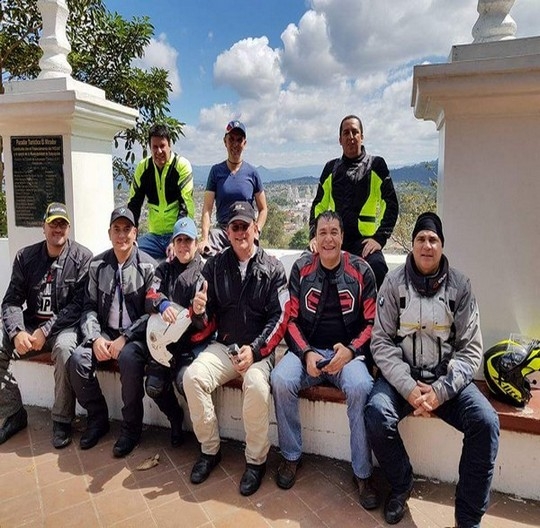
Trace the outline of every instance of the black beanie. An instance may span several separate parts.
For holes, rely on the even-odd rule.
[[[425,212],[420,215],[417,220],[414,227],[412,234],[412,242],[420,231],[427,230],[431,231],[436,233],[440,239],[443,247],[444,245],[444,237],[442,228],[442,224],[441,220],[438,215],[432,212]]]

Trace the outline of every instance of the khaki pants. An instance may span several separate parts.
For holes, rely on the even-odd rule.
[[[215,455],[220,447],[219,427],[212,397],[213,391],[218,387],[239,376],[233,367],[225,345],[213,341],[209,346],[205,348],[187,369],[184,375],[183,384],[195,433],[201,445],[202,454]],[[265,462],[270,446],[268,437],[271,394],[269,380],[274,363],[274,354],[268,357],[252,364],[243,377],[243,407],[242,412],[246,437],[246,461],[252,464],[261,464]]]
[[[28,359],[45,352],[51,352],[51,357],[54,363],[54,401],[52,409],[52,419],[57,422],[70,423],[75,416],[75,396],[69,380],[67,363],[77,344],[78,336],[78,328],[70,327],[47,339],[42,349],[38,352],[32,351],[20,357]],[[9,367],[11,360],[20,358],[15,352],[13,343],[4,330],[0,350],[0,421],[18,412],[23,406],[21,394],[17,383]],[[33,328],[26,328],[29,333],[33,332]]]

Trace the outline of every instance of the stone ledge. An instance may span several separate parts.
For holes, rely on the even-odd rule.
[[[492,397],[484,381],[475,381],[477,385],[493,406],[499,416],[501,429],[510,431],[540,435],[540,390],[533,390],[533,396],[528,405],[523,408],[519,408],[500,402]],[[299,396],[313,402],[345,403],[346,399],[342,391],[333,386],[321,385],[302,390]],[[52,365],[51,353],[43,353],[24,360]],[[114,372],[119,372],[116,360],[100,365],[99,370]],[[241,390],[242,384],[241,379],[237,378],[224,385],[227,387]]]
[[[477,385],[488,399],[498,414],[500,422],[501,429],[511,431],[531,434],[540,435],[540,390],[534,388],[532,398],[526,406],[522,408],[518,408],[501,402],[492,397],[484,381],[476,381]]]

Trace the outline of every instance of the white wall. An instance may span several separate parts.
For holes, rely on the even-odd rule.
[[[400,423],[400,430],[416,474],[448,482],[457,482],[459,460],[462,444],[462,435],[438,418],[408,417]],[[540,500],[540,456],[538,452],[538,435],[502,431],[493,484],[493,489],[528,499]],[[350,461],[349,428],[345,405],[340,403],[314,402],[302,399],[300,403],[300,410],[304,452]],[[54,386],[52,366],[28,361],[17,361],[12,363],[12,368],[20,387],[24,404],[52,408]],[[214,398],[222,437],[245,441],[242,417],[242,390],[222,386],[217,390]],[[98,377],[109,407],[110,417],[117,420],[122,420],[121,411],[122,406],[119,374],[98,371]],[[150,398],[144,397],[144,422],[148,424],[169,427],[168,421]],[[272,404],[269,433],[271,445],[278,445],[277,429],[275,415]],[[189,415],[185,399],[179,398],[185,411],[186,425],[190,428]],[[79,406],[76,410],[80,415],[83,411]],[[39,384],[34,383],[36,379],[40,380]],[[440,455],[444,447],[444,456]]]
[[[438,209],[443,219],[445,234],[445,252],[453,265],[469,276],[480,307],[484,343],[488,347],[513,332],[540,338],[540,245],[538,241],[540,218],[538,213],[540,150],[537,145],[540,131],[540,37],[455,47],[450,64],[423,65],[415,67],[412,100],[416,117],[435,122],[440,134]]]

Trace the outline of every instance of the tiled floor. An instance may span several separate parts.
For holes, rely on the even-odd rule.
[[[296,484],[290,491],[277,489],[274,480],[279,455],[272,449],[264,483],[256,494],[247,499],[238,493],[238,482],[244,468],[242,446],[236,442],[223,443],[223,461],[204,484],[194,486],[189,481],[189,474],[199,449],[193,436],[179,449],[169,448],[168,430],[153,428],[145,430],[140,446],[126,459],[119,460],[112,457],[111,451],[119,424],[113,424],[112,430],[98,446],[88,451],[81,451],[77,444],[80,433],[75,433],[75,442],[65,450],[56,451],[50,444],[51,423],[49,410],[29,408],[29,428],[0,446],[0,528],[25,526],[84,527],[221,527],[247,528],[266,527],[371,527],[385,526],[380,510],[365,512],[358,504],[348,464],[317,456],[306,456]],[[447,527],[453,524],[453,487],[419,478],[416,482],[409,513],[399,527]],[[540,503],[515,499],[493,492],[490,508],[482,526],[489,528],[540,527]],[[159,465],[145,471],[136,469],[142,462],[159,453]]]

